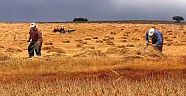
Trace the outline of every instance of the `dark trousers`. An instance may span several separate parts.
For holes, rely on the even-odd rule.
[[[29,58],[30,57],[34,56],[34,50],[36,54],[36,55],[41,56],[41,45],[40,45],[36,42],[31,42],[28,47]]]
[[[158,44],[155,48],[159,50],[161,53],[163,49],[163,41],[162,44]],[[156,44],[157,41],[152,41],[152,44]]]
[[[163,45],[159,45],[155,47],[160,51],[161,53],[163,49]]]

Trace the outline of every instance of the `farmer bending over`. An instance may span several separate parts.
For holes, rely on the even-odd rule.
[[[150,41],[150,39],[154,47],[160,51],[161,52],[162,52],[163,46],[163,36],[161,32],[156,29],[152,28],[151,28],[148,30],[147,31],[145,35],[146,42],[147,46],[149,45]]]
[[[43,39],[42,38],[42,34],[38,29],[36,26],[36,23],[31,23],[29,35],[30,35],[29,38],[28,42],[30,42],[29,46],[28,47],[29,58],[32,58],[34,55],[34,50],[36,53],[36,55],[41,56],[41,50]]]

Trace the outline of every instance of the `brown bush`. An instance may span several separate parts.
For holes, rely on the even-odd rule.
[[[53,45],[53,43],[51,42],[48,42],[44,43],[44,45]]]
[[[98,39],[98,37],[92,37],[92,39]]]
[[[126,45],[119,45],[116,47],[121,48],[126,48]]]
[[[80,44],[76,44],[77,49],[78,48],[80,48],[84,45]]]
[[[62,53],[65,54],[65,51],[64,50],[60,48],[56,48],[53,46],[48,46],[44,47],[41,49],[47,51],[47,53],[54,52],[58,53]]]
[[[186,32],[183,32],[185,36]]]
[[[124,32],[127,34],[130,34],[132,32]],[[128,36],[129,35],[127,35],[127,36]]]
[[[99,43],[103,43],[103,41],[101,40],[97,40],[94,42]]]
[[[70,43],[70,41],[68,40],[65,40],[61,42],[65,43]]]
[[[4,48],[4,46],[0,45],[0,48]]]
[[[172,39],[166,39],[166,41],[170,41],[170,42],[174,40]]]
[[[126,47],[134,47],[134,45],[132,44],[127,44]]]
[[[104,38],[103,41],[108,41],[109,39]]]
[[[21,49],[13,48],[7,48],[5,52],[22,52],[22,50]]]
[[[113,41],[109,40],[105,42],[108,44],[106,45],[115,45]]]
[[[176,36],[172,36],[171,38],[178,38]]]
[[[112,37],[108,37],[109,40],[114,40],[116,38]]]
[[[170,46],[174,43],[169,42],[168,41],[167,46]]]
[[[89,37],[85,38],[83,39],[85,40],[91,40],[91,38],[87,38]]]
[[[132,38],[132,40],[137,41],[141,40],[137,38]]]
[[[173,35],[173,33],[169,33],[168,35]]]
[[[123,37],[118,38],[120,39],[127,39],[127,37],[123,36]]]
[[[128,34],[124,34],[123,36],[128,37],[129,35]]]
[[[120,40],[120,42],[127,42],[127,40]]]
[[[116,32],[111,32],[110,34],[112,35],[116,35]]]
[[[47,53],[54,52],[58,53],[65,54],[65,51],[63,49],[59,48],[53,48],[49,50],[48,49]]]
[[[51,50],[56,47],[52,46],[45,46],[47,47],[43,47],[42,50]]]
[[[87,43],[86,41],[82,41],[78,43],[84,44],[88,44]]]
[[[76,39],[75,41],[80,43],[81,42],[83,41],[80,39]]]

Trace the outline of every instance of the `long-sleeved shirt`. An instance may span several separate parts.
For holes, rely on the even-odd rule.
[[[42,33],[36,28],[31,28],[29,33],[30,37],[29,35],[29,40],[33,40],[30,42],[38,42],[38,40],[41,44],[43,42],[42,35]]]
[[[163,36],[161,32],[155,29],[154,33],[151,38],[149,35],[149,31],[148,29],[145,35],[146,42],[149,42],[150,38],[152,40],[152,44],[155,44],[156,46],[161,45],[163,45]]]

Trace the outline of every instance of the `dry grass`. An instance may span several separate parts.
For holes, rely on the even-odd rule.
[[[124,96],[184,96],[186,91],[186,80],[185,76],[186,62],[186,42],[184,42],[186,38],[185,33],[185,25],[161,24],[129,24],[107,23],[79,23],[81,24],[66,23],[63,25],[77,30],[75,32],[67,34],[53,33],[51,29],[60,24],[38,24],[39,28],[42,30],[44,39],[42,55],[41,57],[35,57],[31,59],[27,59],[27,49],[28,43],[26,42],[28,38],[28,32],[29,24],[25,23],[10,24],[8,23],[0,23],[0,44],[0,95],[3,96],[17,95],[28,96],[40,96],[42,95],[57,96]],[[158,29],[163,32],[165,39],[165,44],[163,54],[155,50],[151,47],[147,47],[144,51],[144,32],[152,26],[154,26]],[[11,31],[7,29],[12,29]]]
[[[185,87],[186,81],[185,79],[179,77],[169,78],[168,77],[160,80],[148,79],[144,79],[140,81],[135,81],[128,79],[121,79],[115,83],[112,80],[114,79],[104,80],[106,79],[100,80],[95,78],[93,79],[88,79],[76,78],[76,80],[75,81],[69,78],[70,79],[64,80],[60,80],[56,79],[52,81],[43,80],[41,81],[24,81],[5,83],[0,83],[0,94],[5,96],[16,95],[29,96],[27,95],[36,96],[42,96],[40,95],[47,96],[97,96],[184,96],[186,91]]]

